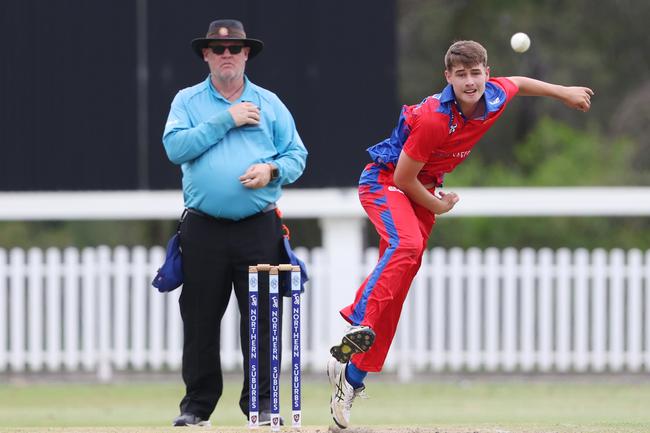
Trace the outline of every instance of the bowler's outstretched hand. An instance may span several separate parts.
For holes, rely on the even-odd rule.
[[[568,107],[581,111],[586,112],[590,109],[591,103],[591,98],[594,94],[593,90],[586,87],[573,86],[571,87],[565,87],[564,97],[562,98],[564,102]]]

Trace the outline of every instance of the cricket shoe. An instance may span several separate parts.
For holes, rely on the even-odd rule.
[[[186,412],[174,419],[172,426],[190,426],[207,427],[211,426],[210,420],[205,420],[189,412]]]
[[[375,333],[369,326],[358,325],[360,326],[349,326],[346,332],[342,339],[341,344],[333,346],[330,350],[331,355],[338,361],[343,364],[346,364],[354,354],[361,353],[368,351],[374,342],[375,338]]]
[[[356,397],[367,398],[365,392],[365,386],[355,389],[347,380],[345,375],[346,365],[339,362],[334,358],[330,358],[327,365],[327,372],[332,391],[330,403],[330,408],[333,420],[339,428],[344,429],[348,427],[350,420],[350,415],[353,401]]]

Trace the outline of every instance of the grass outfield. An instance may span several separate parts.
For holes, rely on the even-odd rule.
[[[394,432],[405,431],[414,433],[447,432],[568,432],[646,433],[650,431],[650,383],[630,384],[598,384],[558,382],[528,383],[467,381],[456,383],[439,382],[423,379],[418,383],[407,385],[376,381],[368,380],[369,400],[356,400],[352,414],[353,428],[349,433]],[[112,385],[64,384],[0,385],[0,433],[32,432],[149,433],[170,431],[170,422],[177,413],[177,403],[183,392],[180,383],[123,383]],[[310,379],[303,384],[303,432],[326,432],[330,421],[329,406],[329,389],[327,382]],[[211,419],[214,428],[203,430],[225,432],[245,432],[244,419],[237,405],[239,381],[228,380],[223,397]],[[289,418],[288,385],[282,383],[283,416]]]

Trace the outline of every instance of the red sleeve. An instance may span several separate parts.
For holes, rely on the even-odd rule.
[[[403,147],[403,151],[410,157],[421,162],[428,162],[434,149],[440,145],[448,137],[447,125],[443,125],[441,118],[442,116],[425,112],[412,118],[411,130],[410,134]]]
[[[508,102],[518,93],[519,89],[517,85],[512,81],[508,78],[504,77],[496,77],[488,80],[503,89],[506,94],[507,100]]]

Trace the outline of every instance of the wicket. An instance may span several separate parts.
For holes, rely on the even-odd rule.
[[[258,272],[269,272],[269,301],[270,341],[271,415],[270,425],[272,430],[280,431],[280,404],[279,387],[280,365],[280,347],[279,304],[280,300],[279,289],[279,272],[291,272],[291,308],[292,362],[291,366],[292,388],[292,427],[297,428],[301,427],[301,368],[300,319],[301,315],[300,300],[301,290],[300,267],[287,264],[281,264],[276,266],[267,264],[260,264],[249,267],[249,428],[259,428],[258,354]]]

